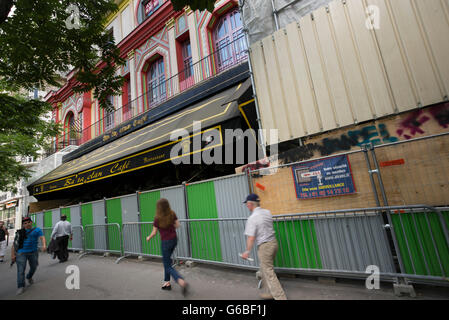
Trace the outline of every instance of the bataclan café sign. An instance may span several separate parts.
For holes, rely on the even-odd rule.
[[[176,140],[122,159],[107,163],[103,165],[75,174],[59,179],[54,180],[37,185],[33,189],[32,195],[37,195],[69,188],[111,177],[158,164],[169,161],[176,158],[181,158],[210,149],[222,146],[223,142],[222,131],[221,126],[217,126],[201,132],[202,137],[209,131],[214,130],[218,130],[220,139],[215,139],[209,142],[204,141],[199,137],[194,139],[201,139],[201,149],[190,151],[190,146],[195,146],[193,135],[191,135],[187,138]],[[171,157],[172,148],[179,143],[180,148],[178,152],[176,157]],[[179,151],[183,150],[180,155]],[[199,136],[198,132],[195,136]]]

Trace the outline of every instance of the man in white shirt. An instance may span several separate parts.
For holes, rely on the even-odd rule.
[[[274,271],[274,261],[278,248],[278,244],[275,235],[272,216],[270,211],[265,209],[260,208],[260,198],[255,194],[250,194],[244,202],[248,208],[252,213],[248,219],[246,224],[245,233],[247,237],[247,250],[242,254],[242,258],[247,259],[255,243],[257,246],[257,252],[260,263],[260,269],[262,276],[263,286],[267,292],[260,295],[262,299],[286,300],[287,299],[284,291]]]
[[[51,238],[56,240],[59,248],[57,255],[60,263],[67,261],[69,256],[68,250],[68,246],[69,236],[72,241],[72,227],[70,222],[66,221],[68,216],[62,214],[61,219],[54,227],[52,233]]]

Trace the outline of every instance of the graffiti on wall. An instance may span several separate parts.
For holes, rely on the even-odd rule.
[[[438,123],[439,126],[443,128],[449,128],[449,103],[445,103],[425,110],[418,110],[413,112],[402,121],[399,123],[398,128],[396,132],[398,136],[407,139],[407,140],[426,133],[422,127],[425,123],[432,120]]]
[[[286,163],[305,160],[318,156],[327,156],[339,152],[345,152],[369,143],[376,145],[390,143],[402,140],[407,140],[444,131],[449,128],[449,103],[443,103],[435,106],[405,114],[405,116],[399,116],[399,120],[395,119],[385,120],[380,123],[375,124],[371,123],[361,127],[344,132],[336,136],[323,138],[317,141],[312,141],[304,145],[279,155],[279,159],[282,163]]]
[[[380,122],[375,123],[371,122],[345,131],[340,130],[340,133],[329,133],[324,137],[310,138],[306,144],[280,153],[276,159],[272,158],[261,160],[236,169],[237,173],[246,168],[257,169],[269,167],[275,163],[283,164],[306,160],[322,156],[328,156],[337,153],[353,150],[367,144],[378,145],[416,138],[423,136],[446,132],[449,127],[449,102],[396,116],[395,118],[385,119]]]

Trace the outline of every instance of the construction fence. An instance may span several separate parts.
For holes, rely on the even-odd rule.
[[[246,250],[245,224],[250,213],[242,202],[250,191],[256,191],[262,200],[262,206],[272,211],[279,248],[275,261],[276,272],[356,278],[367,278],[367,267],[374,266],[379,269],[381,280],[418,282],[447,285],[449,277],[449,208],[447,204],[449,161],[448,134],[379,146],[368,146],[357,151],[229,176],[188,184],[143,192],[40,212],[32,215],[34,225],[43,228],[48,242],[52,227],[64,212],[75,230],[69,248],[87,253],[108,252],[118,255],[117,263],[128,256],[161,257],[160,241],[157,237],[148,242],[145,238],[151,233],[157,201],[162,198],[168,199],[181,224],[178,230],[178,245],[175,252],[175,260],[188,260],[258,270],[259,263],[255,248],[251,254],[255,261],[243,260],[238,255]]]

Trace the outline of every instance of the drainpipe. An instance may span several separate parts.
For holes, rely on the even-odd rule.
[[[277,32],[279,29],[279,25],[277,13],[277,9],[276,11],[274,0],[271,0],[273,14],[275,22],[276,30]]]

